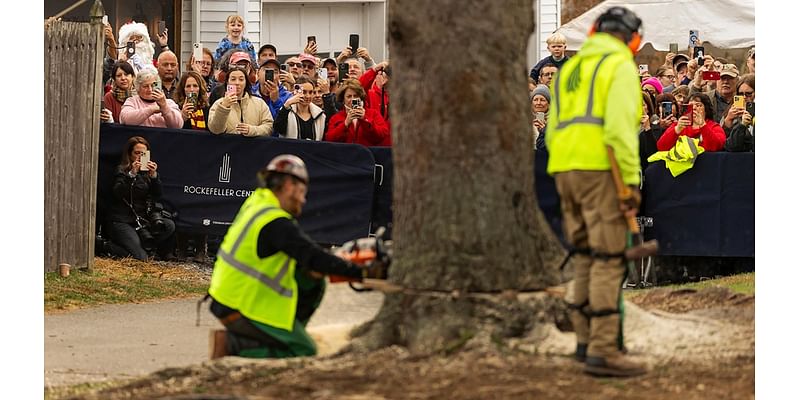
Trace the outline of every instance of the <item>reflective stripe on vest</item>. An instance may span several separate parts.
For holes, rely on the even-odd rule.
[[[557,129],[563,129],[575,123],[582,123],[602,126],[604,123],[604,119],[592,116],[592,112],[594,104],[595,86],[597,75],[602,64],[611,54],[604,54],[597,64],[591,78],[589,93],[585,115],[583,116],[576,117],[566,121],[560,121],[556,128]],[[561,74],[556,74],[555,89],[560,91],[560,82]],[[557,112],[561,113],[560,102],[560,94],[556,98],[556,104],[555,104]],[[581,68],[579,64],[576,68],[577,69]]]
[[[230,253],[225,252],[221,247],[217,253],[223,260],[241,272],[250,276],[258,280],[282,296],[291,298],[293,294],[292,290],[281,286],[280,282],[288,271],[291,258],[287,258],[279,272],[274,278],[270,278],[266,275],[251,267],[235,259],[233,254],[235,254],[255,220],[267,212],[277,208],[273,207],[268,207],[257,212],[247,223],[234,243]]]

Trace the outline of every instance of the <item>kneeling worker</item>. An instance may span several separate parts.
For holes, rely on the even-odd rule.
[[[306,324],[321,301],[325,286],[324,279],[311,277],[311,271],[350,277],[361,278],[366,270],[327,252],[312,241],[300,228],[294,219],[301,214],[309,181],[304,161],[293,155],[279,155],[258,173],[260,186],[246,199],[220,245],[208,292],[212,299],[210,310],[225,325],[226,330],[212,332],[212,358],[230,355],[258,358],[280,358],[316,355],[316,345],[305,329]]]

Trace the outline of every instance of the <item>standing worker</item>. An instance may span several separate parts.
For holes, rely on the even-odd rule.
[[[577,337],[576,359],[585,363],[584,373],[603,376],[634,376],[646,373],[645,366],[626,357],[622,341],[621,288],[626,272],[623,255],[626,245],[626,216],[635,215],[638,207],[640,175],[638,134],[642,108],[642,100],[638,71],[633,58],[642,40],[640,19],[632,12],[622,7],[611,7],[596,20],[587,40],[576,55],[567,62],[556,76],[553,87],[550,117],[546,134],[546,145],[549,151],[548,173],[554,176],[561,201],[565,236],[574,249],[574,278],[566,299],[571,308],[570,315]],[[618,199],[607,145],[611,148],[618,162],[622,180],[635,194],[632,201],[622,202]]]
[[[257,174],[260,186],[246,199],[220,245],[208,292],[212,300],[210,310],[227,329],[213,331],[211,337],[211,358],[229,355],[257,358],[280,358],[316,355],[316,345],[305,329],[306,324],[321,301],[326,284],[321,276],[311,271],[360,278],[368,271],[327,252],[313,242],[299,227],[294,219],[301,214],[309,181],[308,172],[302,159],[293,155],[279,155]]]

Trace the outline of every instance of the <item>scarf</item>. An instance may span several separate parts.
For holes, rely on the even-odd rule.
[[[124,104],[126,99],[132,96],[132,90],[128,89],[129,90],[126,90],[119,88],[114,85],[113,87],[112,85],[112,90],[113,96],[119,103]]]

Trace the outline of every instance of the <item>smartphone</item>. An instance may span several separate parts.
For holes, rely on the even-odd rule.
[[[272,69],[266,69],[265,72],[265,80],[268,81],[274,81],[275,75],[275,71]]]
[[[193,51],[194,61],[199,62],[203,61],[203,50],[200,44],[201,43],[194,43],[193,46]]]
[[[128,58],[132,57],[135,53],[135,42],[133,41],[128,41],[126,47],[126,54]]]
[[[328,76],[328,72],[326,68],[321,68],[319,69],[318,70],[318,76],[323,79],[326,79],[327,81]]]
[[[314,36],[308,36],[307,39],[307,43],[310,44],[312,42],[316,42],[316,37]]]
[[[700,46],[696,46],[693,50],[693,58],[697,60],[698,66],[702,66],[704,64],[704,60],[703,58],[705,54],[704,47]]]
[[[748,113],[752,116],[754,117],[755,115],[755,103],[753,102],[747,102],[745,108]]]
[[[166,30],[166,21],[162,20],[158,22],[158,30],[159,34],[163,34]]]
[[[197,106],[198,94],[196,93],[188,93],[187,96],[187,101],[193,105]]]
[[[348,78],[349,67],[349,63],[343,62],[338,66],[339,77],[339,81],[341,82]]]
[[[356,53],[358,48],[359,48],[359,35],[357,34],[350,34],[349,39],[349,45],[354,55]]]
[[[294,84],[293,89],[294,89],[293,92],[294,94],[298,94],[302,92],[302,88],[300,84]]]
[[[699,31],[697,30],[690,30],[689,33],[689,45],[690,47],[694,47],[698,45],[699,39]]]
[[[103,15],[102,19],[102,23],[105,25],[109,24],[108,23],[108,15]]]
[[[152,85],[152,89],[155,91],[163,92],[162,85],[160,81],[154,81]]]
[[[672,103],[673,102],[662,102],[661,105],[661,119],[665,119],[672,115],[673,114]]]
[[[541,112],[536,112],[535,115],[534,119],[536,120],[545,121],[545,113]]]
[[[236,94],[238,91],[236,85],[227,84],[226,93],[225,95],[226,97],[231,94]]]
[[[693,107],[692,103],[687,103],[684,108],[684,112],[682,116],[688,116],[692,121],[693,117]]]
[[[721,79],[719,71],[704,71],[702,74],[702,79],[705,80],[719,80]]]
[[[677,54],[678,52],[678,43],[670,43],[669,46],[669,52]]]
[[[146,150],[141,156],[140,160],[141,164],[140,169],[142,171],[149,171],[149,169],[147,165],[150,161],[150,150]]]
[[[352,99],[351,102],[351,108],[361,108],[361,99]]]
[[[647,64],[640,64],[638,65],[639,75],[641,76],[649,72],[649,68]]]
[[[734,107],[745,108],[745,105],[744,96],[738,95],[734,95],[733,100],[733,105]]]
[[[288,71],[288,64],[281,64],[280,66],[280,70],[284,71]]]

